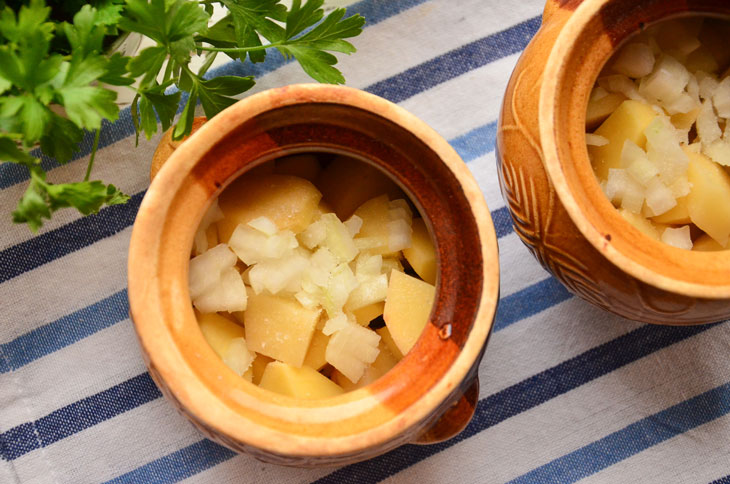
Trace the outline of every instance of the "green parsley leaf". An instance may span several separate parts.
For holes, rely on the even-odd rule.
[[[105,68],[105,73],[99,77],[99,81],[111,85],[119,86],[130,85],[134,83],[134,79],[128,76],[127,66],[130,60],[130,57],[124,57],[121,53],[117,52],[108,58],[108,61]]]
[[[31,166],[37,163],[37,159],[33,157],[26,152],[20,149],[19,148],[15,141],[7,137],[0,136],[0,161],[9,162]]]
[[[42,151],[47,155],[52,157],[60,163],[64,163],[70,160],[75,152],[79,151],[79,144],[83,138],[83,131],[68,119],[53,113],[47,126],[46,133],[40,140]]]
[[[172,137],[175,141],[181,139],[185,136],[190,134],[192,130],[192,126],[195,114],[195,108],[198,97],[198,83],[192,85],[189,91],[189,96],[187,101],[176,126],[173,131]]]

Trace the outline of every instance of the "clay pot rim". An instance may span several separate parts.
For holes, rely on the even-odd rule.
[[[491,216],[480,190],[464,163],[452,147],[429,126],[402,108],[374,95],[349,87],[313,84],[298,84],[254,94],[237,103],[206,123],[174,152],[157,175],[146,195],[133,230],[129,261],[129,295],[131,311],[140,342],[150,359],[150,366],[155,368],[182,406],[207,425],[238,441],[274,454],[290,456],[331,456],[351,454],[392,440],[405,431],[423,422],[464,380],[479,357],[491,331],[497,307],[499,291],[499,267],[497,239]],[[158,312],[143,314],[134,309],[143,309],[151,283],[138,275],[145,270],[139,265],[158,249],[144,242],[157,242],[151,232],[163,232],[164,228],[153,225],[165,219],[165,213],[183,181],[197,161],[237,125],[244,121],[269,110],[301,103],[331,103],[347,105],[377,114],[410,132],[436,153],[459,181],[473,213],[481,242],[483,265],[483,283],[480,303],[466,342],[453,363],[440,380],[409,407],[383,423],[354,434],[336,438],[296,435],[270,428],[230,408],[211,391],[190,367],[168,327],[154,320]],[[307,406],[289,407],[269,401],[264,402],[265,410],[287,410],[295,421],[306,421],[318,412],[332,406],[333,401],[342,402],[348,409],[377,404],[377,397],[365,391],[356,391],[334,398],[307,402]],[[204,212],[190,215],[198,221]],[[166,210],[151,210],[147,207],[162,207]],[[295,399],[277,399],[297,403]],[[149,351],[153,342],[155,351]]]
[[[651,267],[637,262],[615,247],[588,218],[584,210],[579,203],[561,166],[559,148],[555,134],[554,121],[557,111],[559,99],[559,83],[565,69],[566,60],[574,46],[575,40],[593,18],[598,15],[601,9],[613,0],[584,0],[567,20],[557,38],[548,58],[539,95],[539,128],[546,170],[560,201],[580,232],[596,250],[623,271],[643,282],[664,290],[698,298],[721,299],[730,298],[730,275],[724,284],[704,284],[683,280],[665,275]],[[660,244],[666,250],[693,261],[698,271],[709,262],[710,254],[725,265],[730,265],[730,249],[711,253],[691,251],[675,248],[653,240],[642,234],[648,245]],[[586,148],[585,155],[579,162],[591,167]],[[682,12],[665,16],[666,19],[684,16]],[[623,221],[626,230],[635,230],[628,222]],[[661,266],[662,258],[654,257],[657,267]],[[595,71],[591,86],[599,73]],[[594,179],[597,188],[599,183]]]

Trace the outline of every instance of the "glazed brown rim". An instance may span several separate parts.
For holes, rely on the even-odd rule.
[[[489,212],[480,190],[466,166],[449,144],[424,123],[401,108],[376,96],[352,88],[314,85],[297,85],[264,92],[246,98],[208,122],[173,154],[158,175],[143,202],[132,236],[129,265],[129,294],[131,311],[140,340],[150,359],[149,363],[183,407],[206,425],[241,442],[276,454],[309,456],[353,453],[392,440],[420,423],[430,415],[461,385],[479,358],[491,329],[497,305],[499,277],[496,236]],[[337,103],[359,108],[376,114],[396,124],[419,139],[438,156],[460,182],[465,195],[469,201],[481,242],[483,273],[480,304],[467,340],[452,365],[440,380],[407,409],[384,423],[353,435],[325,439],[312,436],[295,435],[270,428],[233,411],[221,402],[192,370],[167,327],[159,322],[165,315],[158,296],[153,289],[157,275],[145,265],[159,250],[159,240],[152,236],[165,230],[159,223],[164,214],[148,209],[168,206],[190,169],[240,121],[242,112],[247,120],[272,108],[307,102]],[[291,407],[293,399],[276,398],[277,403],[256,401],[251,404],[276,413],[286,407],[290,420],[305,424],[330,408]],[[376,404],[378,399],[363,390],[345,395],[342,401],[353,411]],[[182,318],[193,312],[188,305],[187,310],[180,308]],[[240,395],[246,399],[254,399],[249,395]],[[223,427],[220,422],[233,423]],[[210,357],[211,351],[200,357]]]
[[[569,18],[555,42],[544,71],[539,103],[539,127],[546,169],[561,202],[578,229],[594,247],[612,263],[635,278],[658,288],[692,297],[719,299],[730,298],[730,250],[713,252],[700,252],[678,249],[654,240],[640,233],[620,216],[617,210],[607,211],[606,207],[611,205],[601,190],[593,174],[584,139],[585,109],[590,91],[601,69],[619,43],[637,29],[631,30],[630,15],[626,13],[631,6],[625,6],[623,18],[625,31],[606,33],[594,46],[602,55],[592,59],[580,54],[577,40],[610,4],[627,3],[621,0],[585,0]],[[678,7],[649,20],[653,22],[687,14],[716,15],[723,13],[710,8],[688,11]],[[561,105],[561,82],[584,80],[572,85],[574,98],[569,106]],[[580,56],[585,68],[581,75],[566,68],[571,55]],[[623,233],[631,233],[633,238],[640,237],[642,248],[630,243]],[[561,121],[572,120],[567,130]],[[596,207],[601,207],[608,216],[602,215]]]

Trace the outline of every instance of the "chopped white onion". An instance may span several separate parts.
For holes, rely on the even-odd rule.
[[[607,145],[610,141],[608,139],[602,136],[590,133],[586,133],[586,144],[590,146],[598,146],[598,147]]]
[[[720,165],[726,166],[730,166],[730,139],[725,139],[721,140],[717,140],[704,148],[704,154]]]
[[[697,133],[700,140],[704,146],[708,146],[717,140],[722,136],[722,131],[719,126],[717,117],[715,114],[711,100],[706,100],[702,105],[696,123]]]
[[[231,340],[226,351],[226,353],[223,357],[223,362],[232,370],[241,377],[246,372],[251,365],[254,359],[254,355],[248,348],[244,338],[240,337]]]
[[[666,228],[662,234],[661,238],[662,242],[675,247],[688,250],[692,249],[693,245],[690,235],[690,229],[688,225],[678,228]]]
[[[664,55],[656,65],[653,72],[649,76],[642,78],[639,88],[639,92],[647,98],[659,101],[665,101],[673,99],[682,93],[687,85],[691,74],[678,60],[669,55]]]
[[[669,188],[665,186],[659,178],[654,178],[647,187],[645,195],[646,197],[646,204],[655,216],[663,214],[673,208],[677,203],[675,198]]]
[[[229,267],[222,272],[219,281],[215,284],[207,289],[203,294],[193,299],[193,304],[201,313],[210,313],[220,311],[234,312],[246,310],[247,304],[247,293],[241,276],[234,267]]]
[[[213,203],[206,212],[203,217],[194,238],[194,252],[197,256],[203,253],[208,249],[208,241],[206,233],[211,224],[223,219],[224,215],[219,206],[216,198]]]
[[[655,62],[655,56],[650,46],[646,44],[634,42],[629,44],[622,48],[612,66],[613,70],[632,78],[639,78],[650,74],[653,70]]]
[[[219,244],[219,245],[190,260],[189,267],[189,289],[191,298],[195,299],[206,291],[220,280],[222,272],[227,268],[233,267],[236,263],[236,255],[230,250],[226,244]]]
[[[649,125],[644,132],[647,138],[647,152],[649,160],[659,169],[661,179],[666,184],[670,184],[685,173],[689,163],[689,159],[682,149],[677,138],[677,131],[666,116],[658,116]]]
[[[352,215],[347,221],[343,222],[347,228],[350,236],[354,238],[359,232],[362,228],[363,222],[362,218],[356,215]]]
[[[712,98],[714,106],[717,112],[718,116],[725,118],[730,118],[730,77],[726,77],[717,87]]]
[[[246,224],[268,236],[272,236],[278,232],[278,228],[274,222],[268,218],[264,216],[253,219]]]

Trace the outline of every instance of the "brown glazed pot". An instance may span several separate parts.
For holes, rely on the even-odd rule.
[[[129,255],[129,294],[131,313],[150,373],[167,398],[209,438],[228,447],[273,463],[303,466],[339,465],[367,459],[406,443],[433,443],[452,437],[470,421],[478,396],[477,370],[491,329],[498,299],[499,276],[496,235],[484,198],[464,163],[446,141],[418,119],[392,103],[356,89],[323,85],[295,85],[253,95],[218,114],[173,151],[154,179],[141,206],[133,230]],[[311,151],[349,155],[378,167],[401,185],[427,219],[437,247],[439,271],[435,301],[430,320],[415,347],[386,375],[367,387],[329,399],[303,401],[266,391],[242,379],[229,370],[203,339],[193,312],[188,291],[188,261],[196,229],[210,202],[236,177],[248,169],[280,156]]]
[[[650,23],[691,12],[712,15],[730,15],[730,3],[725,0],[549,0],[545,8],[542,27],[521,57],[509,83],[502,108],[497,139],[500,184],[517,233],[540,263],[572,292],[591,303],[629,319],[651,323],[685,325],[723,320],[730,317],[730,251],[696,252],[674,248],[646,237],[624,220],[603,194],[592,170],[585,143],[585,115],[590,92],[601,69],[621,42]]]

